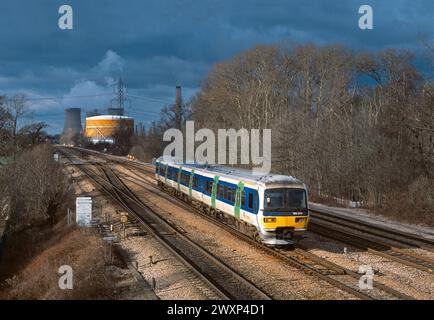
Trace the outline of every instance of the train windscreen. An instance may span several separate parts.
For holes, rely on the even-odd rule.
[[[265,191],[265,201],[264,210],[267,211],[307,211],[306,191],[302,189],[280,188],[276,189],[269,189]]]

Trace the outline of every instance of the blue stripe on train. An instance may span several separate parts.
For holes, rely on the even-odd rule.
[[[245,196],[245,201],[244,205],[241,205],[241,209],[254,214],[258,214],[258,203],[259,199],[257,190],[246,187],[244,188]],[[205,188],[206,181],[213,182],[213,179],[201,175],[196,172],[194,176],[198,179],[198,187],[191,188],[196,191],[204,194],[211,197],[211,192],[208,192]],[[177,182],[178,178],[179,169],[174,167],[169,166],[167,179]],[[165,165],[160,164],[156,163],[156,174],[165,177]],[[230,187],[235,190],[237,189],[237,185],[224,181],[219,181],[219,185]],[[234,202],[228,200],[224,198],[217,195],[216,199],[232,206],[234,206]],[[248,207],[248,199],[251,192],[253,195],[253,208]],[[181,181],[180,184],[184,186],[189,187],[188,183]],[[190,175],[189,171],[182,170],[182,173]]]

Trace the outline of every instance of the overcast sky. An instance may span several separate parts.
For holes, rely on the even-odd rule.
[[[159,110],[164,104],[172,103],[176,84],[182,86],[185,100],[196,92],[212,64],[230,57],[259,43],[314,43],[319,45],[341,43],[355,50],[379,50],[389,47],[407,48],[418,51],[421,41],[434,41],[434,0],[388,0],[370,1],[338,0],[334,1],[312,0],[118,0],[37,0],[0,0],[0,94],[26,93],[30,99],[29,103],[34,115],[34,120],[43,120],[50,124],[49,133],[61,132],[63,125],[63,109],[70,107],[80,107],[84,110],[99,108],[105,110],[110,103],[113,81],[121,75],[128,86],[129,94],[135,96],[127,110],[128,114],[147,124],[158,117]],[[61,4],[70,4],[74,11],[74,30],[60,30],[58,26],[58,10]],[[374,29],[362,31],[358,28],[359,7],[364,4],[371,5],[374,11]]]

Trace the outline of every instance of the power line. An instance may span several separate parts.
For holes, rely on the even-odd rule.
[[[89,95],[71,96],[53,97],[49,97],[31,98],[26,98],[24,99],[30,101],[49,100],[58,100],[69,99],[82,98],[97,97],[104,96],[108,96],[111,94],[100,94],[96,95],[96,94],[94,95]],[[6,100],[10,100],[12,99],[8,99]]]
[[[63,96],[41,97],[26,97],[25,100],[30,101],[52,100],[74,99],[87,98],[94,97],[109,96],[112,94],[95,94],[91,95],[85,95],[67,96]],[[136,99],[140,99],[158,102],[167,103],[172,103],[172,101],[163,99],[149,97],[147,96],[142,96],[127,94],[126,96],[122,91],[121,96],[122,97],[126,97]],[[7,98],[9,99],[5,99],[5,101],[10,101],[13,99],[11,98]],[[117,99],[120,97],[117,97],[116,101],[120,101]]]
[[[167,100],[160,99],[143,96],[129,95],[127,96],[130,97],[134,99],[134,98],[136,99],[140,99],[153,101],[167,103],[172,103],[171,101]]]
[[[153,110],[146,109],[145,107],[145,110],[142,106],[138,105],[134,105],[129,108],[129,110],[137,110],[139,112],[146,111],[144,112],[159,113],[160,111],[160,109],[152,108]],[[155,111],[156,110],[158,111]]]
[[[159,112],[145,111],[130,111],[127,113],[141,115],[145,115],[160,116],[160,113]]]

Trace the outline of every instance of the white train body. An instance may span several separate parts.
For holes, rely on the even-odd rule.
[[[231,221],[243,232],[269,245],[283,245],[292,244],[295,238],[303,234],[306,230],[309,218],[307,192],[306,186],[300,181],[290,176],[274,175],[254,175],[249,171],[220,166],[191,165],[181,163],[166,159],[160,158],[156,161],[156,178],[160,186],[167,189],[184,198],[200,204],[203,209],[212,214],[224,214],[226,221]]]

